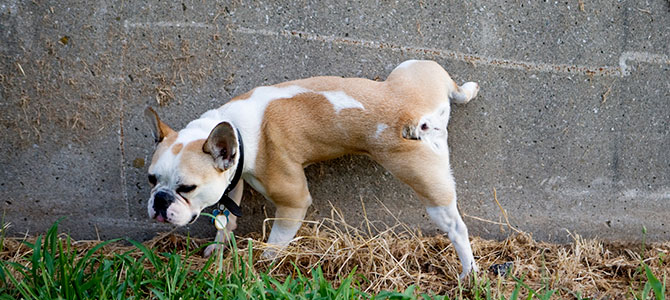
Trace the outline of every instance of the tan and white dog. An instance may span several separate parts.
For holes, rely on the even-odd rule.
[[[240,203],[244,181],[276,205],[276,217],[267,243],[282,247],[287,246],[294,237],[312,201],[303,169],[310,164],[348,154],[362,154],[370,157],[412,188],[418,194],[430,217],[448,236],[454,245],[463,267],[461,278],[477,268],[469,242],[467,229],[457,209],[455,185],[450,166],[447,133],[451,102],[466,103],[478,94],[478,84],[470,81],[459,87],[437,62],[411,60],[402,63],[382,82],[359,78],[316,77],[259,87],[233,99],[219,108],[208,111],[178,132],[169,128],[150,107],[145,112],[157,144],[149,170],[149,179],[153,187],[148,206],[149,217],[179,226],[186,225],[197,217],[203,209],[217,203],[231,183],[236,172],[241,174],[241,178],[231,191],[231,197],[236,204]],[[225,230],[219,230],[215,241],[220,242],[236,227],[236,218],[231,215]],[[206,249],[207,256],[215,249],[213,245]]]

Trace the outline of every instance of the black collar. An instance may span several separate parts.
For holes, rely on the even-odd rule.
[[[226,189],[221,197],[218,202],[219,207],[223,206],[227,209],[234,215],[241,218],[242,214],[241,209],[228,195],[238,184],[242,174],[244,163],[244,148],[243,144],[242,137],[238,129],[236,130],[238,136],[239,152],[239,157],[238,162],[235,173],[232,180]]]

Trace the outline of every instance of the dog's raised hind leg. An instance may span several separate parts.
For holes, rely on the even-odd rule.
[[[474,82],[467,82],[461,86],[456,89],[458,90],[451,91],[449,95],[449,99],[455,103],[462,104],[468,103],[472,99],[478,94],[479,89],[479,85]]]

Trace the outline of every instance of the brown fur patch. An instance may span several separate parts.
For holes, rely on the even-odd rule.
[[[166,151],[167,151],[176,140],[178,136],[178,133],[174,131],[171,131],[158,145],[153,155],[151,165],[155,164],[159,157]]]
[[[176,133],[173,129],[172,129],[166,124],[158,119],[158,124],[160,133],[160,137],[161,139],[165,138],[170,135]]]
[[[377,82],[361,78],[316,77],[278,84],[277,87],[299,86],[314,92],[302,93],[290,98],[273,100],[266,108],[261,127],[261,133],[256,160],[256,177],[266,189],[269,197],[279,206],[295,207],[309,195],[303,172],[304,166],[320,161],[334,158],[346,154],[366,154],[393,170],[400,179],[407,182],[419,182],[413,186],[429,205],[447,205],[453,198],[453,188],[423,174],[403,172],[402,168],[393,168],[394,162],[408,160],[413,163],[405,167],[420,166],[443,175],[442,179],[448,181],[448,158],[439,158],[420,141],[402,139],[402,128],[407,125],[417,125],[420,118],[448,101],[448,93],[456,86],[443,68],[434,62],[422,62],[403,69],[398,69],[391,73],[385,82]],[[337,113],[328,99],[319,93],[324,91],[341,91],[362,104],[364,109],[345,109]],[[379,124],[388,125],[382,136],[374,137]],[[446,187],[442,189],[430,189],[435,184]]]
[[[204,139],[200,139],[191,142],[184,146],[180,165],[181,171],[184,176],[190,179],[195,178],[197,182],[210,182],[211,177],[220,175],[215,166],[213,160],[210,155],[202,151],[202,147],[206,140]]]
[[[170,149],[172,149],[172,153],[175,155],[176,155],[182,150],[183,146],[183,145],[184,144],[180,143],[175,145]]]

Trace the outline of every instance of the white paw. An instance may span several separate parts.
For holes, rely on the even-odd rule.
[[[225,249],[225,245],[216,242],[212,244],[208,246],[207,246],[204,252],[204,257],[207,258],[209,257],[217,250],[223,251]]]
[[[268,248],[270,249],[266,249],[263,253],[262,256],[264,259],[273,260],[279,257],[280,255],[280,250],[278,249]]]
[[[461,86],[457,90],[450,92],[449,99],[455,103],[463,104],[467,103],[478,94],[479,89],[479,85],[474,82],[467,82]]]
[[[479,86],[477,83],[473,82],[467,82],[461,86],[461,88],[467,96],[467,98],[466,103],[472,99],[477,96],[479,90]]]
[[[465,265],[463,271],[459,276],[459,280],[463,280],[468,277],[471,273],[477,273],[479,270],[477,264],[473,262],[470,266],[466,268]]]

